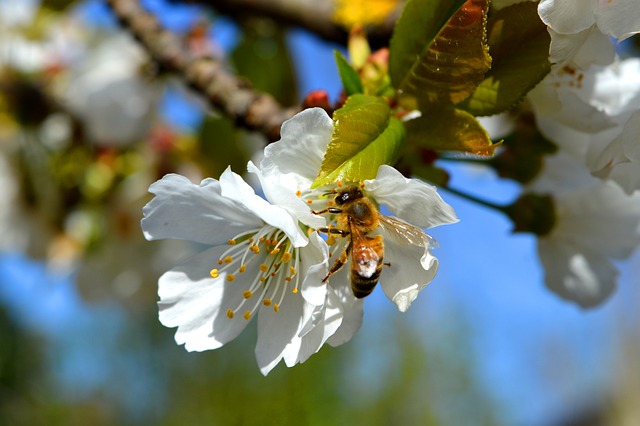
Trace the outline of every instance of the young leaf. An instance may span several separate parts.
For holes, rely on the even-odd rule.
[[[407,122],[407,142],[412,145],[418,146],[436,151],[458,151],[483,156],[492,156],[498,144],[493,144],[487,132],[473,116],[464,111],[453,108],[449,108],[439,112],[428,114]]]
[[[375,178],[380,165],[393,163],[397,158],[404,141],[405,131],[403,123],[398,119],[390,116],[390,109],[388,105],[383,99],[372,96],[358,94],[349,97],[345,105],[334,113],[335,127],[334,133],[328,147],[318,176],[312,185],[314,188],[338,181],[357,182],[367,179]]]
[[[335,49],[334,54],[338,69],[341,80],[346,94],[350,96],[354,94],[363,93],[363,84],[356,70],[351,67],[351,66],[339,51]]]
[[[488,20],[488,37],[489,49],[493,59],[492,67],[474,93],[462,103],[457,106],[477,116],[493,115],[511,108],[518,102],[539,82],[547,75],[550,69],[549,52],[550,36],[545,25],[540,19],[537,12],[537,3],[523,2],[500,10]]]
[[[443,104],[456,104],[468,97],[483,79],[485,74],[490,67],[491,60],[485,44],[486,16],[489,0],[468,0],[464,2],[449,0],[435,2],[426,0],[411,0],[407,5],[397,25],[398,29],[392,39],[390,64],[392,81],[397,89],[404,95],[413,96],[417,101],[420,109],[424,111],[441,108]],[[455,6],[459,6],[448,18],[435,35],[433,26]],[[422,11],[420,7],[429,8],[429,13]],[[426,20],[427,30],[421,29]]]

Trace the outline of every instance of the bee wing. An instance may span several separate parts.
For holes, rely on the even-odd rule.
[[[383,227],[392,237],[401,242],[408,242],[413,245],[424,247],[437,247],[438,243],[434,238],[427,234],[421,229],[396,218],[383,215],[379,215],[380,222]]]

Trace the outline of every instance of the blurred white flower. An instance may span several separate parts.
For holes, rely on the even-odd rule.
[[[584,308],[593,307],[603,302],[614,291],[619,273],[611,260],[627,258],[640,243],[640,194],[629,196],[613,183],[601,182],[589,175],[583,167],[578,149],[573,154],[561,149],[559,153],[546,159],[544,172],[529,189],[554,196],[555,221],[552,231],[547,235],[538,237],[538,251],[545,273],[545,284],[562,298],[575,302]]]
[[[341,186],[326,186],[319,189],[311,189],[311,184],[319,172],[325,151],[333,133],[333,122],[323,109],[313,108],[304,111],[282,125],[282,140],[268,146],[258,172],[266,188],[279,188],[284,200],[302,199],[316,211],[322,211],[332,206],[333,198]],[[379,168],[376,179],[366,180],[359,187],[363,196],[373,199],[376,203],[385,205],[404,222],[401,226],[423,228],[456,222],[457,218],[452,208],[442,200],[434,187],[416,179],[407,179],[392,167],[384,165]],[[421,238],[416,237],[411,244],[391,227],[380,225],[376,232],[384,237],[384,261],[392,265],[386,266],[382,274],[381,285],[385,293],[402,311],[406,311],[421,289],[432,281],[437,271],[438,261],[430,252],[432,240],[420,230]],[[341,285],[348,280],[349,262],[329,280],[330,287],[336,284]],[[341,238],[332,251],[338,256],[350,238]],[[317,216],[306,213],[301,221],[317,219]],[[363,309],[358,301],[351,300],[349,304],[359,310]],[[331,213],[329,223],[334,226],[338,215]],[[358,320],[354,315],[354,324],[359,324]],[[310,226],[318,228],[316,224],[306,223]],[[348,300],[354,296],[344,295]]]
[[[640,31],[640,9],[636,0],[541,0],[538,9],[539,14],[543,22],[556,32],[564,34],[571,34],[583,31],[595,24],[602,33],[615,38],[621,41]]]

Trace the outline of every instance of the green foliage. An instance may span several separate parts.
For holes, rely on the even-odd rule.
[[[326,152],[319,174],[311,187],[318,187],[338,181],[356,182],[375,177],[379,166],[383,164],[392,164],[396,160],[405,139],[405,130],[401,121],[394,117],[390,117],[391,112],[387,103],[381,98],[373,96],[357,94],[350,97],[342,108],[334,112],[335,130]]]
[[[523,2],[500,10],[488,19],[488,38],[489,50],[493,59],[492,67],[476,90],[460,107],[475,115],[491,115],[510,109],[518,102],[540,81],[548,74],[551,65],[548,58],[550,36],[546,27],[537,14],[537,3]]]
[[[341,53],[337,50],[334,51],[335,58],[339,73],[346,95],[349,96],[356,94],[363,93],[364,90],[362,82],[358,73],[347,61]]]
[[[466,112],[455,108],[450,108],[419,117],[406,123],[408,135],[407,140],[410,145],[417,146],[435,151],[455,151],[490,157],[498,144],[493,144],[487,132],[473,116]]]
[[[451,0],[447,1],[411,0],[407,4],[397,26],[391,41],[390,74],[392,83],[400,92],[404,102],[412,109],[417,106],[421,111],[438,109],[447,104],[456,104],[468,97],[482,80],[491,63],[485,42],[486,14],[489,0]]]

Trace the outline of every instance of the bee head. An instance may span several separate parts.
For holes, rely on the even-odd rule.
[[[363,198],[364,196],[361,190],[356,186],[354,186],[338,191],[336,198],[335,196],[335,201],[336,205],[342,205],[348,202]]]

